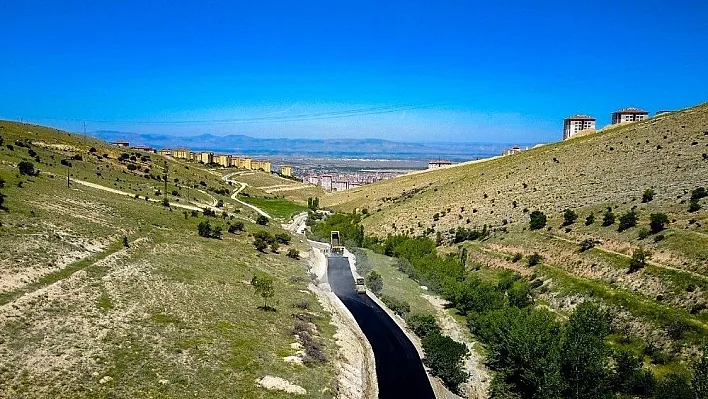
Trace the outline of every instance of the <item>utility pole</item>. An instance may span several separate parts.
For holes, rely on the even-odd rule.
[[[168,172],[168,163],[166,159],[164,162],[164,196],[166,199],[167,195],[167,190]]]

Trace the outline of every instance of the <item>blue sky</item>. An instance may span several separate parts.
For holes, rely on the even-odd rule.
[[[88,122],[88,129],[181,134],[246,134],[261,137],[377,137],[403,141],[548,142],[562,138],[562,119],[570,114],[585,113],[598,117],[598,125],[608,124],[611,110],[634,105],[651,111],[681,108],[708,100],[708,2],[696,1],[559,1],[242,1],[56,1],[6,0],[0,2],[2,29],[0,36],[0,118],[30,121],[80,132],[82,120]]]

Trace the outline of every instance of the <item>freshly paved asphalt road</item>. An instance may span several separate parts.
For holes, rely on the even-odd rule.
[[[404,398],[416,398],[435,399],[434,394],[415,347],[392,319],[372,300],[366,295],[360,295],[355,292],[354,281],[347,258],[343,257],[329,257],[328,262],[328,278],[331,288],[353,315],[359,325],[371,344],[375,356],[379,393],[379,398],[383,399]]]

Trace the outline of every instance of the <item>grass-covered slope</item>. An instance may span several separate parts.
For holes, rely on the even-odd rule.
[[[212,397],[277,398],[289,395],[257,386],[256,380],[268,375],[280,377],[307,390],[305,397],[325,398],[333,396],[335,348],[329,318],[306,288],[308,279],[304,264],[285,255],[290,247],[306,250],[306,245],[294,241],[277,251],[256,252],[251,234],[264,229],[273,234],[282,232],[278,227],[254,225],[255,213],[228,199],[231,188],[218,175],[194,165],[168,161],[168,197],[171,207],[143,198],[162,199],[165,183],[150,177],[164,174],[165,159],[157,155],[125,151],[96,140],[37,126],[0,121],[0,176],[3,199],[0,219],[0,397]],[[302,366],[292,362],[309,356],[299,353],[293,329],[309,328],[327,359]],[[267,275],[273,278],[274,295],[268,302],[276,311],[258,309],[264,302],[249,283],[254,275]],[[208,217],[176,205],[200,208],[222,201],[226,216]],[[206,222],[223,228],[222,239],[199,237],[196,225]],[[76,183],[76,179],[131,193],[127,196]],[[20,174],[18,164],[30,161],[40,174]],[[243,221],[245,232],[227,233],[228,225]],[[67,168],[73,180],[67,188]],[[60,162],[70,158],[71,169]],[[130,156],[120,162],[122,152]]]
[[[528,219],[524,209],[539,209],[547,213],[558,213],[565,209],[608,204],[638,203],[645,188],[654,187],[657,202],[672,206],[686,199],[687,191],[705,184],[708,170],[708,104],[695,107],[603,132],[536,148],[516,155],[468,165],[404,176],[330,195],[323,200],[323,205],[341,210],[366,209],[371,216],[363,224],[373,233],[381,234],[411,231],[419,234],[429,228],[441,231],[460,225],[501,225],[505,219],[510,223]]]

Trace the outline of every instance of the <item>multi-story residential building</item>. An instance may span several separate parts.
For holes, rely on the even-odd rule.
[[[649,118],[649,112],[636,108],[631,107],[619,110],[612,113],[612,124],[619,124],[623,123],[641,121]]]
[[[168,149],[161,149],[158,151],[159,155],[167,156],[171,156],[172,154],[172,150]]]
[[[240,168],[247,169],[252,169],[252,159],[249,157],[244,157],[239,159],[239,163],[238,167]]]
[[[331,191],[332,189],[332,176],[330,175],[321,175],[319,179],[320,186],[325,190],[327,191]]]
[[[344,180],[338,180],[332,182],[332,190],[335,191],[343,191],[348,189],[349,185],[348,181]]]
[[[563,139],[565,140],[570,138],[576,135],[581,132],[586,133],[590,133],[595,131],[596,127],[596,118],[591,117],[586,115],[575,115],[564,119],[564,130]]]
[[[240,157],[238,156],[231,156],[229,160],[229,167],[234,167],[238,168],[240,163]]]
[[[292,167],[288,165],[282,165],[280,169],[280,173],[282,176],[291,177],[292,177]]]
[[[220,165],[224,167],[229,167],[230,165],[231,159],[231,155],[227,155],[219,154],[221,155],[217,155],[213,156],[213,162]]]
[[[198,162],[202,162],[205,164],[213,163],[213,155],[215,155],[211,152],[199,152],[197,158],[198,156]]]
[[[252,160],[251,165],[251,169],[254,170],[262,170],[267,173],[271,173],[271,162],[266,160]]]
[[[179,149],[172,151],[172,156],[179,159],[185,159],[190,160],[191,158],[191,154],[189,150],[185,149]]]

